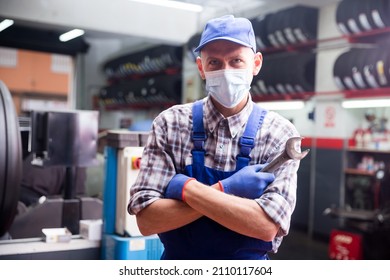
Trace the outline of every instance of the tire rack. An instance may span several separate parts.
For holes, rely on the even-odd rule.
[[[107,78],[108,85],[100,89],[99,96],[100,105],[109,110],[113,110],[131,108],[149,108],[154,106],[163,107],[171,106],[180,102],[182,89],[181,82],[182,54],[182,47],[177,47],[165,45],[160,45],[146,50],[121,56],[107,62],[103,66],[103,70]]]

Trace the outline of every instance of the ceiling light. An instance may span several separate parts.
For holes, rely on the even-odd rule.
[[[14,21],[10,19],[5,19],[1,22],[0,23],[0,32],[4,30],[12,25],[13,25]]]
[[[203,7],[199,5],[190,3],[176,1],[168,0],[132,0],[130,1],[154,5],[171,8],[196,12],[200,13],[203,9]]]
[[[74,29],[68,32],[64,33],[59,37],[60,41],[65,42],[73,39],[77,37],[81,36],[85,33],[84,30],[78,29]]]
[[[353,100],[347,100],[342,102],[342,107],[345,108],[349,109],[356,108],[364,108],[383,107],[389,107],[390,105],[390,99],[357,99]]]
[[[271,102],[260,102],[256,103],[258,104],[263,108],[270,110],[276,110],[274,111],[283,110],[296,110],[303,109],[305,105],[303,101],[273,101]]]

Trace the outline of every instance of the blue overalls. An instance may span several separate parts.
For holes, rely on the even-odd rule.
[[[226,228],[206,217],[202,217],[197,220],[180,228],[159,234],[159,236],[164,245],[165,249],[161,259],[204,259],[208,260],[217,259],[268,259],[267,252],[272,249],[272,242],[268,242],[239,234]],[[255,105],[249,118],[243,135],[240,140],[240,153],[237,158],[236,170],[227,172],[212,169],[204,165],[204,156],[205,158],[204,144],[206,137],[203,122],[203,103],[200,99],[193,104],[193,127],[192,140],[194,144],[194,148],[192,151],[193,160],[192,165],[185,166],[185,174],[207,185],[212,185],[223,179],[227,178],[243,167],[248,165],[251,159],[249,155],[254,145],[254,141],[256,134],[262,123],[267,111]]]

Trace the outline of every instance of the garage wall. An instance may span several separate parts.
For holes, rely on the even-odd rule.
[[[317,52],[316,81],[315,89],[317,94],[307,102],[302,110],[296,111],[279,111],[279,113],[292,121],[296,126],[301,135],[305,137],[302,147],[311,149],[309,156],[302,161],[299,173],[298,199],[296,209],[293,216],[292,224],[304,228],[311,234],[317,234],[328,236],[331,230],[337,226],[337,221],[322,214],[327,207],[340,204],[340,194],[343,187],[343,163],[346,144],[355,129],[364,124],[363,120],[364,110],[346,110],[341,107],[342,96],[333,80],[333,65],[337,57],[348,48],[344,39],[320,42]],[[105,77],[100,71],[102,63],[109,59],[112,54],[118,52],[130,51],[131,47],[127,48],[125,43],[117,40],[96,40],[89,42],[91,46],[89,54],[79,58],[78,62],[81,70],[79,74],[79,105],[83,110],[92,108],[92,96],[100,86],[104,85]],[[196,68],[196,64],[184,54],[183,75],[183,102],[189,102],[204,97],[203,85]],[[122,118],[142,119],[151,118],[159,113],[158,109],[152,110],[101,111],[101,128],[117,128]],[[319,39],[336,38],[341,36],[336,26],[335,16],[337,3],[320,8],[318,33]]]

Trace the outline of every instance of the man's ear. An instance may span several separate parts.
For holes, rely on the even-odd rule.
[[[203,80],[205,80],[205,76],[202,64],[201,58],[198,56],[196,59],[197,67],[200,75]]]
[[[263,58],[261,53],[259,52],[257,52],[254,57],[254,62],[253,75],[256,76],[260,71],[262,66]]]

